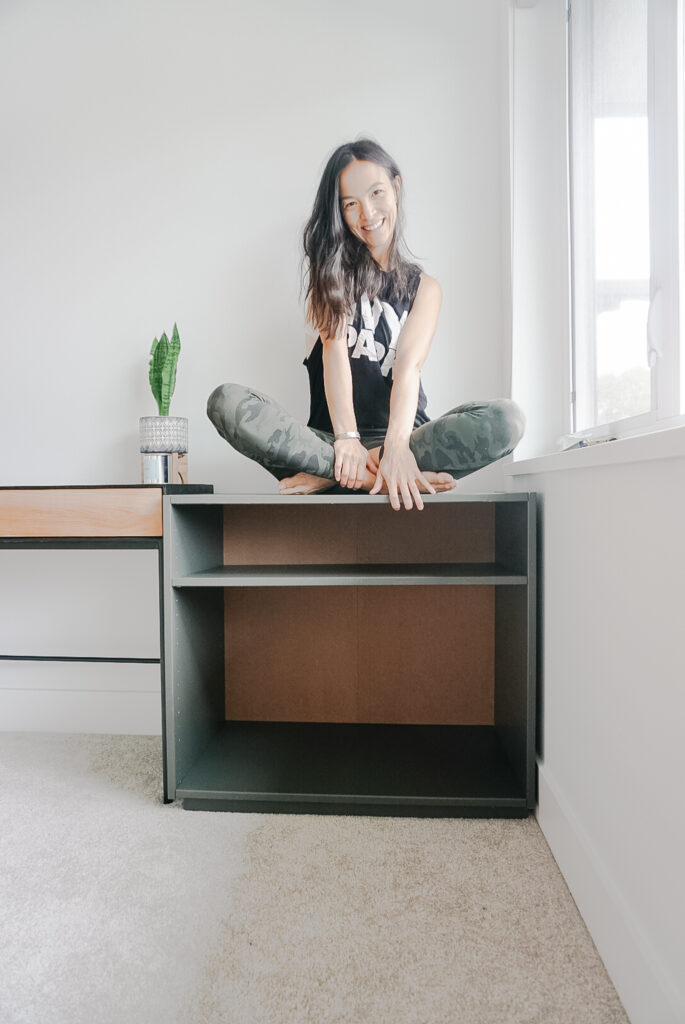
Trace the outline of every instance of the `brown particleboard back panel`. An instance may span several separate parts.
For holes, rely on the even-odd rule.
[[[435,503],[426,504],[422,511],[393,511],[388,504],[371,504],[305,506],[298,504],[290,508],[279,505],[227,506],[224,511],[224,564],[330,564],[487,562],[494,561],[494,503]]]
[[[494,721],[494,586],[467,587],[349,587],[225,588],[226,714],[230,720],[420,724],[491,725]]]
[[[28,489],[0,490],[0,537],[48,537],[53,538],[86,537],[162,537],[162,488],[85,488]]]

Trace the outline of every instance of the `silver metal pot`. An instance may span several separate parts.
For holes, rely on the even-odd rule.
[[[143,484],[188,484],[188,478],[187,453],[141,453],[141,478]]]

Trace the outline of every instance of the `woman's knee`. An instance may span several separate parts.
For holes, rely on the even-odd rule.
[[[236,441],[246,401],[258,399],[252,390],[243,385],[232,383],[225,383],[215,388],[209,397],[207,404],[207,415],[221,436],[232,444]]]
[[[498,399],[489,403],[489,410],[492,427],[492,442],[494,447],[501,450],[502,455],[509,454],[518,444],[523,436],[525,429],[525,416],[519,405],[511,399]]]
[[[232,383],[225,383],[215,388],[209,397],[207,404],[207,415],[214,424],[218,426],[218,421],[223,422],[227,419],[233,421],[239,404],[249,392],[244,386]]]
[[[265,394],[240,384],[226,383],[216,388],[209,397],[207,405],[207,413],[218,432],[230,445],[243,454],[259,461],[272,444],[274,437],[283,426],[283,410]]]

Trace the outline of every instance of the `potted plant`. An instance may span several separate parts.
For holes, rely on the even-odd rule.
[[[150,386],[157,405],[159,415],[140,417],[140,451],[143,458],[143,482],[188,482],[184,479],[185,461],[184,457],[188,449],[188,420],[184,417],[173,417],[169,415],[170,401],[175,388],[177,364],[181,346],[177,325],[175,323],[170,341],[165,332],[154,340],[150,351],[149,372]],[[176,456],[174,458],[152,460],[145,456]]]

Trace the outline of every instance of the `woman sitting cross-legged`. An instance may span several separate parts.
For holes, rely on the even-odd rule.
[[[423,507],[421,494],[452,490],[459,479],[511,453],[522,436],[525,422],[520,408],[509,399],[465,403],[430,421],[420,377],[437,325],[442,293],[438,282],[406,258],[402,232],[402,181],[396,162],[374,141],[363,139],[337,147],[327,163],[303,237],[307,267],[307,310],[311,333],[306,362],[310,385],[310,417],[305,427],[268,396],[239,384],[224,384],[215,389],[208,400],[207,413],[221,436],[240,452],[259,463],[280,480],[280,494],[311,494],[334,487],[388,494],[393,509]]]

